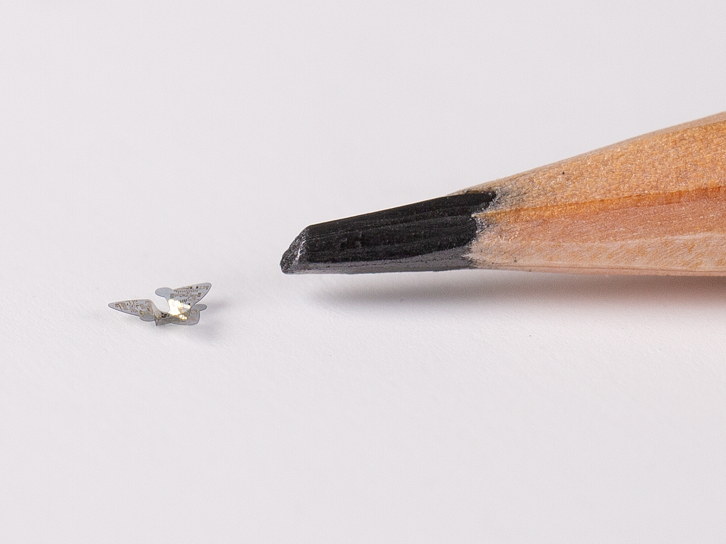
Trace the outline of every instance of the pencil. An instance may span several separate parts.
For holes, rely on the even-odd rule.
[[[678,275],[726,275],[726,112],[635,138],[513,176],[479,185],[452,195],[405,206],[309,226],[301,232],[282,257],[281,266],[284,273],[363,273],[449,270],[470,268],[581,273]]]

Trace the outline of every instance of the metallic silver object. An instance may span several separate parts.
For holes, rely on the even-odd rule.
[[[163,312],[158,309],[152,300],[146,299],[136,299],[110,303],[108,307],[122,312],[140,317],[142,321],[154,321],[157,326],[169,324],[186,325],[194,325],[199,322],[200,312],[206,309],[206,305],[197,303],[211,290],[211,283],[200,283],[174,289],[163,287],[155,291],[156,295],[163,297],[167,300],[169,308],[168,312]]]

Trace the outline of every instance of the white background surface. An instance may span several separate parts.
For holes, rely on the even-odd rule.
[[[29,542],[724,542],[726,531],[726,281],[718,278],[584,277],[477,271],[369,276],[283,276],[278,258],[301,229],[312,223],[423,200],[726,109],[726,8],[723,2],[261,2],[28,2],[0,6],[0,238],[3,311],[0,315],[0,542]],[[213,282],[199,326],[158,328],[106,308],[108,301],[152,297],[156,287]]]

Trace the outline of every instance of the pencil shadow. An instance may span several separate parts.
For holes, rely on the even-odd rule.
[[[456,306],[479,305],[485,302],[529,303],[616,304],[650,304],[695,307],[709,306],[726,307],[726,277],[613,276],[473,271],[464,273],[432,274],[425,278],[415,278],[402,274],[383,282],[370,282],[345,290],[329,290],[318,295],[325,301],[334,304],[377,305],[439,305]]]

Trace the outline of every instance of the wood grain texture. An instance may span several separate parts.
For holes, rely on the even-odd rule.
[[[493,191],[498,196],[489,207],[476,215],[479,231],[467,256],[475,267],[591,273],[694,275],[726,275],[726,112],[714,116],[642,136],[544,167],[468,189],[464,193]]]

